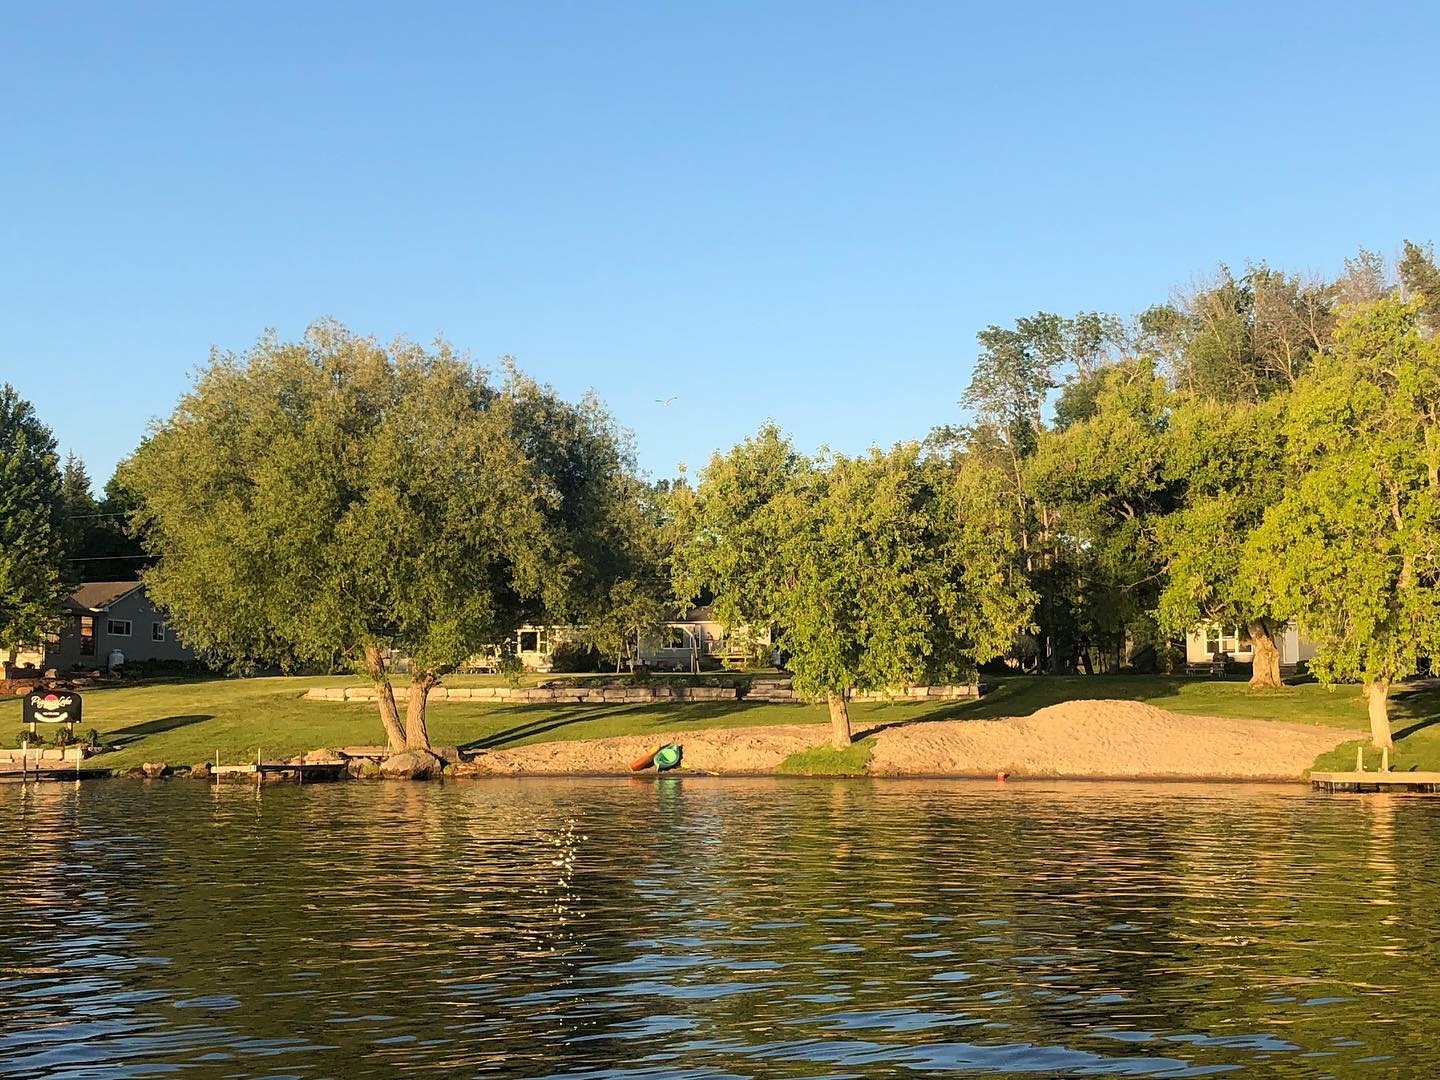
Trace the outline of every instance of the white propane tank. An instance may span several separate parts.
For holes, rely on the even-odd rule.
[[[114,649],[108,654],[107,665],[112,670],[122,666],[125,662],[125,657],[122,651],[118,649]]]

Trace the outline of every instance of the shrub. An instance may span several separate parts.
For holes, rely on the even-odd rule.
[[[92,728],[87,731],[83,739],[84,745],[91,749],[97,749],[101,746],[99,731]]]
[[[595,647],[576,642],[562,642],[555,647],[551,655],[552,670],[557,673],[577,673],[598,671],[600,656]]]
[[[499,658],[496,664],[496,671],[510,688],[518,688],[521,684],[525,669],[519,657],[513,654],[505,654]]]
[[[32,735],[28,729],[21,729],[16,739],[15,746],[23,748],[29,745],[39,745],[41,741],[39,735]]]
[[[62,725],[57,727],[52,736],[51,742],[53,746],[63,748],[73,744],[78,740],[72,730]]]
[[[132,680],[137,679],[198,676],[211,673],[211,669],[204,663],[194,660],[168,659],[130,660],[115,671],[123,678]]]

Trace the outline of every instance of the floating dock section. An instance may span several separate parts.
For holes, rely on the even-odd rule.
[[[344,761],[333,762],[292,763],[288,762],[254,762],[243,764],[211,766],[212,775],[217,780],[252,777],[258,780],[267,775],[280,775],[295,779],[303,783],[308,782],[344,779],[348,765]]]
[[[1334,792],[1396,792],[1433,793],[1440,792],[1440,772],[1422,772],[1416,771],[1396,772],[1352,771],[1348,772],[1312,772],[1310,776],[1312,787],[1318,790]]]

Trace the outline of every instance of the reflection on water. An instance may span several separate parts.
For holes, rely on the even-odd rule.
[[[838,1077],[963,1071],[1079,1075],[1194,1075],[1233,1068],[1301,1075],[1429,1075],[1440,1069],[1436,976],[1440,802],[1389,797],[1319,797],[1296,787],[736,781],[687,778],[625,782],[580,780],[249,788],[181,782],[0,787],[0,1076],[357,1076],[445,1070],[525,1076]]]

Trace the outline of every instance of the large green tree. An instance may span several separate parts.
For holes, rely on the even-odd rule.
[[[1176,309],[1152,309],[1143,320],[1154,330],[1149,339],[1157,354],[1168,359],[1178,395],[1167,440],[1167,476],[1178,492],[1174,510],[1156,523],[1156,534],[1167,570],[1157,609],[1158,623],[1165,632],[1180,634],[1212,621],[1246,628],[1253,646],[1252,687],[1281,686],[1277,637],[1282,625],[1272,603],[1267,564],[1241,556],[1248,536],[1284,489],[1285,478],[1279,418],[1284,398],[1331,340],[1338,286],[1305,279],[1260,263],[1238,278],[1223,266],[1216,278],[1190,292]],[[1352,291],[1372,288],[1375,263],[1365,253],[1347,266]]]
[[[777,630],[776,645],[787,654],[797,691],[826,698],[837,747],[851,742],[847,696],[853,689],[885,689],[935,679],[972,677],[977,663],[1001,653],[1028,619],[1033,599],[1015,572],[1004,497],[989,472],[922,455],[916,443],[854,457],[800,455],[772,424],[726,454],[713,456],[694,489],[677,492],[678,518],[685,526],[674,564],[677,595],[713,594],[715,611],[727,625],[771,625]]]
[[[348,664],[368,674],[377,687],[381,720],[391,749],[428,747],[425,713],[428,693],[445,673],[538,613],[568,612],[599,591],[596,575],[609,527],[591,498],[630,470],[627,451],[595,401],[572,407],[512,368],[499,385],[441,341],[432,351],[404,341],[385,346],[324,321],[295,343],[268,336],[245,354],[216,354],[170,418],[158,426],[125,467],[124,484],[141,502],[134,521],[159,562],[144,578],[185,639],[210,657],[231,663]],[[392,693],[392,655],[410,659],[409,696],[403,724]]]
[[[1150,361],[1140,358],[1111,363],[1069,383],[1057,407],[1057,427],[1042,434],[1028,473],[1039,499],[1051,508],[1054,537],[1039,575],[1040,623],[1056,628],[1067,627],[1070,637],[1094,644],[1105,655],[1118,659],[1127,642],[1136,643],[1149,631],[1148,614],[1153,608],[1163,575],[1164,557],[1157,540],[1157,523],[1174,508],[1176,489],[1165,468],[1171,393]],[[1082,666],[1089,663],[1087,649],[1078,656]]]
[[[1094,311],[1067,318],[1044,311],[1017,319],[1012,327],[990,325],[976,334],[981,350],[961,402],[971,413],[971,423],[961,428],[938,431],[931,439],[960,448],[967,460],[997,477],[1010,510],[1009,523],[1028,582],[1039,601],[1035,614],[1040,668],[1052,669],[1069,653],[1062,646],[1075,640],[1078,630],[1072,599],[1074,570],[1060,551],[1064,541],[1056,530],[1055,509],[1036,487],[1032,460],[1049,425],[1046,413],[1052,390],[1069,374],[1070,405],[1082,413],[1087,407],[1084,389],[1095,385],[1103,369],[1128,348],[1128,334],[1119,318]]]
[[[1157,537],[1168,569],[1157,609],[1161,627],[1178,634],[1208,623],[1245,628],[1251,641],[1253,660],[1250,685],[1262,689],[1282,686],[1278,637],[1283,625],[1272,586],[1273,560],[1259,557],[1246,544],[1268,508],[1283,496],[1288,479],[1281,422],[1286,397],[1276,394],[1257,402],[1224,403],[1190,396],[1172,412],[1165,469],[1179,491],[1175,509],[1157,523]]]
[[[1366,690],[1373,742],[1391,746],[1387,699],[1393,682],[1415,671],[1422,658],[1440,655],[1440,340],[1423,332],[1426,297],[1407,302],[1392,297],[1353,309],[1336,330],[1334,346],[1316,359],[1313,370],[1299,381],[1287,404],[1284,435],[1292,478],[1249,541],[1252,555],[1271,567],[1277,606],[1297,618],[1318,646],[1311,668],[1325,682],[1359,680]]]
[[[64,528],[61,493],[62,481],[55,441],[49,429],[38,419],[32,406],[8,383],[0,387],[0,647],[13,663],[18,647],[36,643],[57,624],[65,595],[64,554]]]
[[[150,562],[139,543],[127,530],[127,519],[136,507],[135,499],[126,491],[120,478],[124,463],[106,486],[102,498],[96,499],[84,461],[72,454],[67,454],[62,473],[62,513],[65,541],[67,578],[79,582],[135,579]]]

